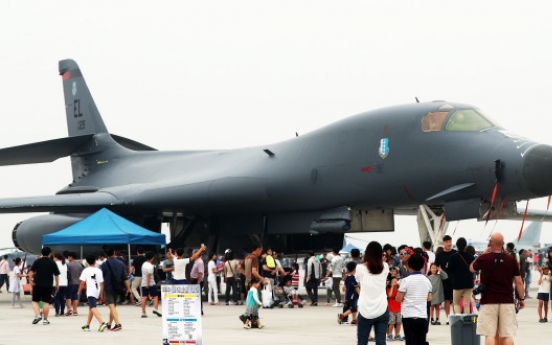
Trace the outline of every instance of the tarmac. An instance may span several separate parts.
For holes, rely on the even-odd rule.
[[[338,325],[337,314],[342,309],[325,305],[326,300],[325,289],[321,288],[319,300],[320,305],[316,307],[263,309],[259,311],[261,320],[266,326],[262,329],[244,329],[238,318],[245,310],[244,306],[210,305],[204,302],[204,316],[202,320],[203,344],[239,345],[257,343],[262,340],[277,344],[295,345],[324,344],[356,344],[356,326],[348,324]],[[50,308],[50,325],[31,324],[34,316],[29,295],[23,298],[24,309],[11,309],[11,293],[7,293],[4,286],[0,295],[0,345],[33,344],[37,343],[63,345],[87,344],[162,344],[162,318],[155,316],[150,305],[147,309],[149,318],[141,318],[141,311],[140,307],[126,305],[117,307],[123,329],[118,332],[97,332],[98,324],[93,318],[90,332],[84,332],[80,329],[85,323],[88,310],[87,306],[79,307],[79,316],[55,317]],[[518,313],[518,329],[514,344],[529,345],[539,343],[549,343],[548,336],[552,330],[552,323],[539,323],[537,310],[538,300],[535,298],[526,300],[526,308]],[[439,326],[430,326],[428,341],[431,345],[451,344],[451,327],[443,323]],[[536,297],[538,288],[538,273],[534,271],[530,294]],[[107,321],[109,312],[107,306],[98,306],[103,319]],[[444,311],[441,311],[441,321],[444,321]],[[399,344],[405,342],[393,341]],[[479,343],[484,344],[484,339]]]

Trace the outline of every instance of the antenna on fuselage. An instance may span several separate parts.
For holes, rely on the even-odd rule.
[[[416,97],[415,96],[416,103],[420,103],[418,98]]]

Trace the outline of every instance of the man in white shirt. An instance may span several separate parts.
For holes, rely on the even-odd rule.
[[[325,277],[332,277],[332,285],[333,291],[336,297],[336,303],[332,306],[339,307],[343,305],[341,299],[340,284],[343,277],[343,258],[339,254],[339,248],[334,248],[332,252],[333,257],[330,264],[330,268]]]
[[[318,298],[318,288],[320,280],[321,268],[320,262],[313,252],[308,253],[309,258],[307,262],[306,273],[306,289],[310,299],[311,299],[311,306],[317,306]]]
[[[174,272],[172,273],[174,284],[181,285],[186,284],[186,266],[190,261],[194,261],[198,259],[206,249],[206,245],[204,245],[189,258],[183,258],[184,253],[184,249],[180,248],[176,250],[177,257],[173,259],[173,266],[166,269],[166,272]]]
[[[423,249],[427,254],[429,258],[429,259],[427,262],[427,268],[426,272],[429,272],[429,270],[431,266],[435,261],[435,255],[431,250],[431,242],[429,241],[424,241],[422,245],[423,245]]]
[[[6,291],[10,290],[9,289],[9,277],[8,275],[10,272],[9,264],[8,259],[8,255],[3,255],[3,259],[0,263],[0,290],[4,283],[6,284]]]

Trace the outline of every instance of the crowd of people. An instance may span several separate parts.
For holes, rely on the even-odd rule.
[[[303,284],[308,296],[300,296],[300,264],[294,261],[288,269],[271,248],[258,245],[250,252],[244,249],[239,257],[229,248],[220,256],[213,252],[206,257],[207,265],[203,262],[206,246],[186,252],[181,248],[175,250],[167,248],[166,259],[159,264],[166,277],[165,284],[198,284],[204,287],[208,304],[219,305],[219,295],[223,295],[225,305],[245,305],[245,312],[239,316],[245,328],[262,328],[265,324],[260,322],[259,310],[277,305],[291,307],[318,306],[318,291],[323,286],[326,290],[327,305],[343,308],[338,314],[338,323],[357,325],[358,344],[366,344],[371,338],[379,345],[388,341],[405,340],[407,344],[424,344],[431,326],[450,324],[450,315],[479,313],[477,333],[492,339],[498,334],[507,343],[515,336],[516,311],[524,307],[524,298],[531,298],[528,294],[531,270],[539,273],[539,323],[547,322],[552,252],[542,259],[526,250],[516,250],[511,242],[504,246],[501,233],[494,233],[489,242],[489,249],[477,254],[463,237],[457,238],[454,250],[451,236],[444,236],[441,247],[432,252],[430,242],[424,242],[420,249],[401,244],[397,249],[388,244],[369,243],[362,256],[359,250],[353,249],[350,256],[345,258],[339,253],[340,248],[333,249],[329,259],[327,254],[317,255],[313,252],[308,253],[303,263]],[[21,258],[15,258],[11,276],[12,308],[21,307],[21,280],[26,277],[32,288],[33,323],[49,324],[49,304],[54,303],[55,317],[77,315],[80,302],[86,301],[89,310],[86,324],[81,328],[87,332],[94,317],[98,321],[98,331],[123,329],[115,306],[122,301],[142,307],[142,317],[147,317],[146,305],[153,304],[153,315],[160,316],[154,253],[138,248],[129,270],[126,269],[124,260],[111,248],[106,248],[105,252],[87,256],[85,261],[79,261],[75,252],[51,253],[49,247],[44,247],[40,258],[26,271]],[[109,316],[106,323],[95,306],[105,304],[109,307]],[[225,282],[225,292],[221,290],[221,282]],[[1,269],[7,260],[4,258],[0,264]],[[9,279],[2,277],[2,282],[8,283]]]

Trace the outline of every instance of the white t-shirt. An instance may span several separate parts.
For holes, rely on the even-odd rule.
[[[400,285],[398,291],[400,293],[404,293],[404,298],[401,305],[402,318],[422,318],[427,319],[427,304],[428,294],[432,292],[432,286],[430,280],[425,275],[414,272],[414,275],[411,271],[411,275],[400,280]]]
[[[373,319],[378,317],[384,314],[388,307],[386,288],[386,279],[389,272],[388,264],[384,262],[383,265],[383,271],[379,274],[371,274],[365,264],[357,264],[356,269],[355,278],[360,285],[360,291],[358,303],[358,311],[364,318]]]
[[[209,260],[207,270],[207,276],[208,280],[215,280],[216,282],[216,273],[212,273],[214,272],[211,270],[215,269],[216,271],[216,265],[215,261],[211,260]]]
[[[60,272],[59,279],[59,286],[68,286],[68,278],[67,274],[68,270],[67,264],[63,265],[61,261],[55,261],[58,268]],[[54,279],[53,283],[55,287],[55,277],[54,275]]]
[[[176,258],[173,261],[174,264],[173,279],[178,280],[182,280],[186,279],[185,269],[187,264],[191,261],[189,258],[184,258],[180,259]]]
[[[543,275],[541,284],[539,287],[538,293],[550,293],[550,287],[551,285],[550,280],[550,276],[548,275]]]
[[[332,258],[330,266],[332,273],[332,277],[337,278],[342,278],[343,274],[343,259],[340,255],[336,255]]]
[[[12,276],[10,281],[9,292],[15,293],[19,293],[20,291],[21,281],[19,277],[16,275],[21,274],[21,267],[19,266],[14,266],[12,273]]]
[[[154,267],[150,262],[146,261],[147,262],[144,262],[141,268],[142,276],[141,284],[142,288],[147,286],[146,281],[147,283],[147,274],[151,274],[149,282],[149,286],[151,287],[157,285],[155,284],[154,273]]]
[[[102,273],[101,269],[94,267],[86,267],[83,271],[79,279],[85,282],[87,287],[86,293],[88,297],[93,297],[98,298],[101,290],[100,284],[104,282]]]

